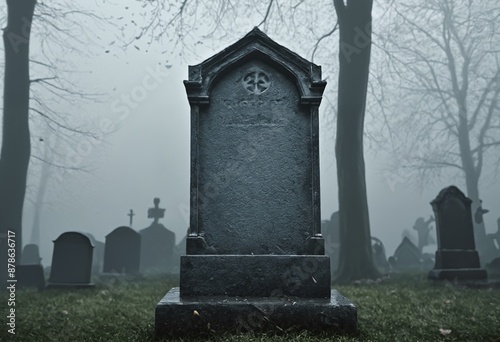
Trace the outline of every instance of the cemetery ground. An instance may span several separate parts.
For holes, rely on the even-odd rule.
[[[282,331],[275,327],[265,333],[255,334],[251,333],[231,334],[211,331],[208,336],[196,338],[191,337],[178,340],[219,341],[434,341],[500,341],[500,289],[473,289],[457,287],[447,283],[434,284],[428,281],[424,273],[406,275],[394,275],[377,283],[365,283],[334,287],[353,301],[358,308],[358,334],[347,336],[335,336],[330,333],[317,334],[301,331]],[[171,287],[178,286],[178,278],[152,276],[130,280],[116,280],[96,281],[96,287],[91,289],[63,290],[56,289],[39,292],[33,289],[18,289],[16,293],[16,336],[9,334],[5,322],[0,333],[0,341],[152,341],[154,337],[154,310],[157,303]],[[4,322],[7,314],[6,305],[2,305],[1,314]],[[3,292],[1,298],[2,304],[8,301]]]

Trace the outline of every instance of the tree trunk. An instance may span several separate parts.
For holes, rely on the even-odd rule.
[[[371,47],[371,17],[372,1],[347,1],[346,5],[342,0],[334,0],[339,22],[340,46],[339,57],[340,67],[338,88],[338,108],[336,142],[337,173],[339,197],[340,250],[339,267],[335,282],[345,283],[360,279],[374,278],[379,277],[379,273],[373,263],[366,187],[363,142],[363,132]]]
[[[6,276],[7,248],[6,240],[8,231],[15,232],[16,255],[15,259],[18,264],[21,260],[22,238],[22,214],[25,195],[27,175],[30,153],[30,137],[28,117],[29,111],[29,90],[30,86],[29,69],[29,43],[31,24],[36,0],[7,0],[7,26],[4,30],[3,35],[5,54],[4,100],[3,117],[3,133],[0,160],[0,258],[1,278]]]

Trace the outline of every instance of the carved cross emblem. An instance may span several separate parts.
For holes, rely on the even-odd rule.
[[[244,88],[251,93],[256,95],[260,95],[268,89],[270,85],[270,81],[268,76],[264,72],[260,71],[252,71],[245,75],[242,81]]]

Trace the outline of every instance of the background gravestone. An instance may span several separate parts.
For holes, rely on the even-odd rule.
[[[84,234],[76,232],[67,232],[60,235],[54,242],[54,248],[51,269],[47,287],[90,287],[94,286],[91,282],[91,275],[93,251],[94,246],[91,243],[90,239]]]
[[[154,207],[148,209],[148,218],[153,218],[152,224],[148,227],[139,231],[141,238],[141,247],[140,268],[141,272],[158,273],[167,273],[172,272],[174,259],[175,233],[167,229],[163,224],[159,223],[159,219],[164,217],[165,209],[159,208],[160,198],[154,198]]]
[[[240,40],[201,64],[189,67],[189,79],[185,84],[191,108],[191,175],[190,230],[186,240],[186,255],[181,257],[180,286],[169,291],[156,307],[155,324],[156,336],[203,332],[209,327],[215,331],[264,329],[270,322],[282,328],[298,327],[313,330],[356,330],[357,312],[353,304],[330,287],[330,257],[325,255],[320,216],[318,108],[326,82],[321,81],[321,68],[277,44],[256,28]],[[257,323],[249,323],[248,316],[256,316]],[[290,297],[294,298],[294,306],[285,305]],[[200,314],[193,319],[193,310]]]
[[[400,272],[404,272],[421,271],[423,266],[422,257],[421,253],[419,249],[408,237],[404,237],[402,241],[395,251],[393,256],[389,260],[394,271]]]
[[[471,209],[471,205],[472,201],[468,198],[455,186],[451,186],[441,190],[437,197],[431,203],[433,209],[435,214],[437,235],[438,250],[436,252],[434,269],[429,272],[429,278],[443,280],[483,280],[487,278],[486,270],[480,268],[480,262],[478,253],[475,248],[473,225]]]
[[[324,238],[325,248],[325,254],[330,255],[331,271],[332,276],[337,271],[339,262],[340,250],[340,241],[339,218],[338,211],[335,211],[331,216],[330,220],[326,220],[322,222],[321,231]]]
[[[21,258],[21,264],[24,265],[37,265],[41,264],[41,260],[42,260],[39,255],[39,250],[38,245],[34,244],[28,244],[24,246]]]
[[[21,265],[18,265],[16,269],[16,275],[18,287],[35,287],[39,290],[43,290],[45,286],[45,278],[43,266],[42,267],[41,262],[42,258],[40,258],[38,245],[34,244],[28,244],[24,246],[22,255],[21,256]]]
[[[390,269],[390,266],[386,256],[385,247],[383,244],[383,242],[379,239],[375,237],[371,237],[371,239],[373,258],[374,264],[380,273],[383,274],[388,273]]]
[[[141,243],[141,235],[134,230],[128,227],[123,226],[117,228],[106,236],[103,271],[105,273],[111,273],[138,274],[140,265]]]
[[[97,274],[101,272],[103,267],[104,253],[104,243],[95,239],[95,238],[92,234],[84,232],[79,232],[81,233],[88,237],[91,243],[94,247],[93,251],[92,268],[92,272],[93,274]]]

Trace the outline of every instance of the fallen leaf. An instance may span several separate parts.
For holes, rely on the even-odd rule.
[[[445,336],[450,334],[451,333],[451,329],[446,329],[440,328],[439,331],[441,335]]]

